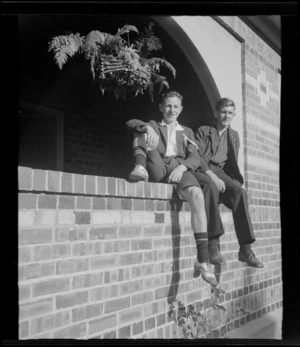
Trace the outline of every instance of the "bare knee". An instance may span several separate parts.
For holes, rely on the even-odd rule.
[[[185,189],[184,189],[183,193],[190,205],[192,209],[198,209],[204,207],[204,196],[202,191],[200,187],[194,186],[193,186]]]

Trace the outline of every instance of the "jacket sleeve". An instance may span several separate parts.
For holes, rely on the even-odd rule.
[[[137,119],[132,119],[126,122],[126,128],[132,131],[136,131],[141,133],[146,132],[142,129],[146,126],[152,126],[151,121],[147,123]]]
[[[199,167],[199,168],[201,171],[205,171],[209,170],[209,168],[208,164],[204,159],[204,154],[206,146],[207,132],[204,127],[199,127],[196,132],[195,135],[196,142],[198,146],[198,152],[200,156],[201,160]]]
[[[176,158],[179,163],[186,166],[188,169],[192,170],[196,170],[200,164],[201,160],[197,150],[197,146],[195,138],[192,130],[189,130],[187,137],[186,144],[185,149],[186,147],[186,156],[184,159],[180,158]]]

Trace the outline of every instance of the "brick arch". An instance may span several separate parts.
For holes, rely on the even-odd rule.
[[[181,49],[184,54],[191,65],[194,71],[204,88],[212,110],[214,110],[216,102],[220,97],[220,93],[209,69],[202,56],[189,37],[187,32],[171,17],[152,16],[152,19],[162,27],[173,39],[176,43]]]

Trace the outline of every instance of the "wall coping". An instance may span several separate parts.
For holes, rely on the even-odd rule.
[[[33,192],[56,193],[83,195],[91,195],[116,197],[137,198],[157,199],[168,200],[176,198],[185,202],[174,194],[174,184],[144,182],[142,181],[133,183],[121,178],[108,177],[91,175],[87,175],[50,170],[35,169],[28,167],[18,166],[18,185],[19,191]]]

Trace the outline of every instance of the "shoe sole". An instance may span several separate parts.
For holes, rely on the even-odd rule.
[[[149,178],[139,176],[137,175],[131,175],[127,178],[131,181],[136,181],[134,182],[139,181],[146,181],[147,183],[148,179]]]

